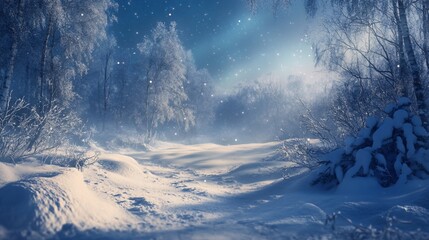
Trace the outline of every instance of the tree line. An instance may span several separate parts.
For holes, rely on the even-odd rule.
[[[137,47],[139,51],[136,55],[118,48],[115,38],[109,28],[116,20],[115,13],[119,5],[114,0],[76,1],[52,0],[6,0],[0,2],[0,49],[0,148],[2,161],[14,161],[29,155],[46,152],[68,144],[79,145],[89,137],[92,125],[99,132],[131,126],[144,136],[144,144],[150,142],[161,128],[171,129],[181,134],[200,122],[201,129],[208,118],[214,90],[211,77],[207,70],[197,68],[190,51],[186,50],[179,39],[175,23],[158,23]]]

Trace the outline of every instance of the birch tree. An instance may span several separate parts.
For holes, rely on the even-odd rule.
[[[145,123],[146,136],[149,142],[154,135],[158,127],[162,124],[169,121],[173,121],[180,125],[185,129],[187,129],[194,124],[194,116],[191,110],[186,104],[188,97],[184,88],[186,69],[185,61],[186,57],[186,53],[177,34],[176,23],[172,22],[167,26],[163,23],[158,23],[149,36],[145,37],[144,41],[137,46],[145,59],[142,94],[144,97],[142,112],[136,114],[143,114],[143,118]]]
[[[214,122],[215,94],[213,79],[207,69],[199,69],[197,68],[191,52],[188,50],[186,64],[187,69],[186,76],[185,89],[188,99],[189,106],[192,110],[194,114],[195,118],[195,127],[192,129],[194,133],[201,133],[205,131],[207,132],[210,127]]]
[[[0,112],[3,116],[5,114],[10,95],[12,79],[14,71],[15,63],[18,51],[19,44],[24,38],[23,24],[24,19],[23,18],[24,14],[25,0],[19,0],[17,1],[11,0],[0,1],[0,7],[1,11],[0,15],[2,20],[1,21],[2,29],[8,38],[5,41],[9,43],[9,47],[1,54],[7,53],[6,58],[8,59],[6,64],[5,75],[1,80],[0,85]]]
[[[106,28],[112,19],[110,11],[117,5],[111,0],[101,0],[89,1],[79,0],[75,1],[57,0],[24,0],[14,1],[6,0],[0,2],[1,16],[0,25],[5,26],[1,29],[6,35],[6,41],[11,45],[0,54],[9,58],[1,86],[0,97],[0,111],[4,110],[11,91],[16,58],[20,51],[29,51],[23,47],[28,44],[27,40],[31,37],[31,48],[39,49],[33,57],[38,59],[37,76],[37,98],[40,112],[47,111],[43,108],[49,105],[56,99],[65,103],[70,102],[73,96],[72,85],[73,78],[86,72],[92,53],[99,42],[106,38]]]
[[[71,105],[75,95],[74,86],[76,77],[84,75],[88,69],[88,65],[91,60],[92,53],[100,41],[106,38],[106,29],[112,19],[111,9],[115,8],[116,4],[111,0],[96,0],[92,1],[78,0],[74,1],[62,0],[6,0],[0,2],[0,28],[3,47],[0,56],[8,59],[5,68],[0,72],[5,72],[0,84],[0,110],[3,121],[10,112],[20,114],[11,119],[34,119],[28,122],[31,126],[32,131],[25,131],[23,126],[16,129],[17,134],[25,134],[25,150],[34,152],[43,149],[50,149],[64,143],[65,136],[72,133],[74,127],[80,126],[80,120]],[[14,76],[14,70],[20,67],[16,62],[25,62],[25,57],[33,62],[34,69],[27,68],[26,71],[32,71],[37,82],[34,88],[28,88],[24,95],[15,90],[20,90],[19,81],[13,81],[21,75]],[[18,99],[20,103],[22,98],[32,100],[25,104],[27,111],[15,111],[11,109],[21,105],[17,104],[9,106],[10,99]],[[0,142],[0,148],[7,146],[8,142]],[[62,139],[57,141],[52,139]]]

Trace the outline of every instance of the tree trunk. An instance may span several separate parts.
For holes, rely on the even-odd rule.
[[[49,86],[48,92],[49,96],[48,109],[50,110],[52,107],[54,103],[55,99],[59,98],[59,78],[61,77],[54,75],[57,73],[55,68],[54,57],[53,51],[55,46],[55,40],[56,30],[57,30],[52,24],[51,37],[49,50],[50,60],[50,67],[49,72],[50,74],[48,88]]]
[[[429,0],[423,0],[422,3],[422,7],[423,11],[422,18],[423,24],[422,22],[423,32],[423,38],[424,36],[423,43],[423,48],[426,66],[426,70],[429,71]]]
[[[109,77],[110,79],[109,66],[111,57],[111,53],[110,51],[106,54],[105,61],[104,71],[103,88],[103,100],[102,119],[102,128],[103,132],[105,129],[105,125],[107,114],[109,97],[110,95],[110,90]]]
[[[402,30],[404,43],[404,48],[408,59],[408,63],[411,71],[411,75],[413,80],[413,85],[414,91],[416,98],[418,110],[418,113],[423,122],[423,126],[428,130],[428,121],[426,112],[427,108],[425,100],[425,97],[422,80],[420,76],[420,71],[419,66],[416,59],[413,47],[409,30],[408,23],[405,6],[404,5],[403,0],[398,0],[398,6],[400,21],[400,26]]]
[[[409,72],[408,71],[406,59],[405,55],[404,46],[403,35],[401,27],[401,21],[399,17],[397,2],[394,0],[392,0],[393,11],[395,20],[397,25],[397,32],[398,30],[397,38],[398,50],[397,48],[398,53],[399,63],[399,81],[402,85],[400,90],[402,95],[402,96],[409,97],[408,81],[407,80]]]
[[[149,112],[150,100],[150,96],[149,96],[151,84],[151,80],[150,75],[149,77],[151,65],[150,63],[148,67],[146,70],[146,80],[147,82],[145,94],[145,109],[146,127],[146,137],[149,138],[150,138],[151,133],[151,129],[150,129],[152,124],[150,120]]]
[[[11,47],[10,50],[10,55],[6,76],[1,86],[0,103],[0,109],[3,114],[6,110],[8,106],[9,99],[11,90],[10,89],[13,75],[15,62],[18,49],[18,37],[14,34],[13,38],[13,42]]]
[[[43,48],[42,48],[40,64],[39,81],[39,109],[42,113],[46,111],[45,107],[44,92],[44,87],[46,80],[46,74],[45,70],[46,66],[46,60],[48,56],[49,46],[49,41],[51,38],[52,33],[53,29],[53,24],[52,17],[50,17],[48,21],[48,28],[46,32],[43,44]]]
[[[31,84],[30,69],[30,61],[27,59],[25,71],[24,89],[24,96],[27,96],[28,99],[26,99],[31,101],[30,84]]]
[[[121,123],[123,120],[123,113],[125,105],[125,99],[124,101],[125,95],[126,82],[126,78],[125,73],[122,77],[118,77],[119,80],[120,78],[120,86],[119,103],[119,113],[118,111],[119,116],[119,121],[117,121],[116,120],[117,124],[120,120]]]
[[[20,33],[21,35],[22,28],[24,0],[19,0],[18,4],[17,15],[17,22],[15,27],[12,27],[12,43],[10,49],[10,55],[7,66],[7,70],[6,75],[3,81],[0,86],[0,112],[2,115],[5,114],[7,109],[11,90],[10,88],[11,86],[14,70],[15,63],[18,50],[19,38]]]

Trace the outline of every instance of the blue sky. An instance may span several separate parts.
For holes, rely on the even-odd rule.
[[[250,11],[244,0],[120,0],[117,16],[119,21],[113,25],[113,31],[120,47],[136,51],[136,45],[143,40],[144,35],[149,33],[157,22],[177,22],[181,39],[186,49],[191,50],[199,68],[207,68],[214,78],[218,88],[227,90],[239,83],[245,81],[252,81],[267,75],[274,75],[283,77],[311,72],[313,67],[311,46],[307,36],[307,19],[303,5],[300,1],[294,1],[290,7],[275,17],[269,7],[261,9],[255,14]]]

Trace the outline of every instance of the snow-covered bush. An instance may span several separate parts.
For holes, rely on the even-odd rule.
[[[345,146],[337,149],[324,156],[324,165],[314,183],[319,183],[331,185],[338,184],[347,179],[359,176],[362,177],[375,177],[383,187],[390,186],[398,182],[405,182],[409,179],[415,177],[421,178],[429,176],[429,150],[426,145],[429,134],[423,126],[419,116],[411,112],[410,108],[411,102],[408,98],[401,98],[395,103],[388,104],[384,111],[388,116],[382,119],[374,117],[369,117],[366,122],[366,126],[361,130],[356,138],[350,137],[345,140]]]
[[[24,113],[28,111],[28,104],[23,100],[20,99],[12,104],[8,104],[6,111],[0,116],[0,161],[5,162],[15,162],[15,159],[25,155],[26,152],[28,152],[28,148],[29,132],[31,132],[33,128],[31,123],[33,122],[34,116],[30,113]]]
[[[48,111],[43,114],[39,113],[36,108],[32,107],[22,99],[18,99],[15,103],[8,105],[5,113],[0,118],[0,161],[7,162],[15,162],[21,160],[26,157],[50,151],[54,151],[62,146],[70,144],[81,144],[81,140],[84,132],[79,129],[82,125],[80,118],[72,111],[67,110],[66,108],[59,105],[52,106]]]

